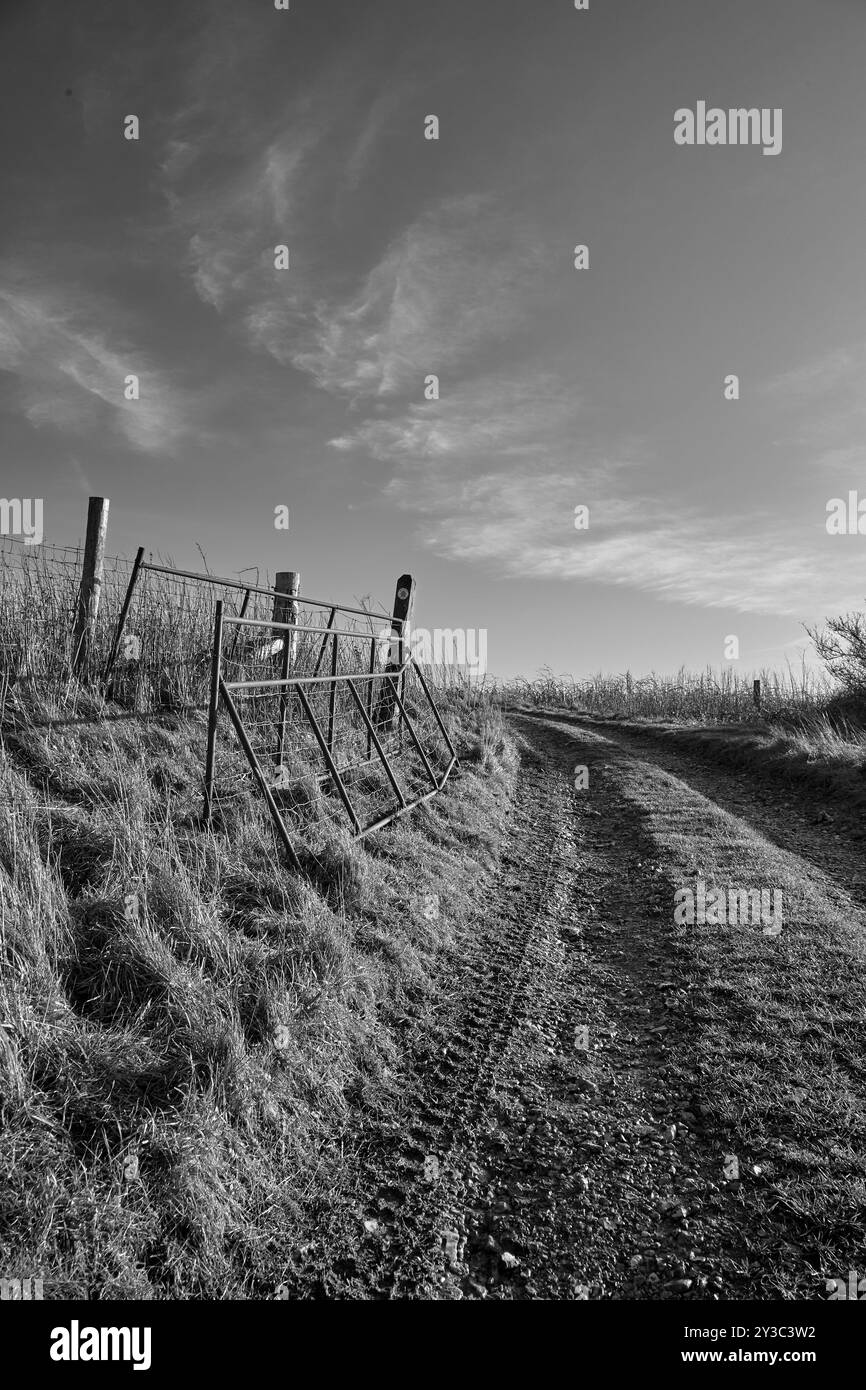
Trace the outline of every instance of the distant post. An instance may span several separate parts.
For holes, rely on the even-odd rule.
[[[85,668],[89,660],[95,632],[103,579],[105,544],[108,520],[109,499],[100,497],[89,497],[83,565],[73,632],[73,665],[76,673]]]
[[[756,678],[753,682],[753,702],[756,709],[760,710],[761,706],[761,680]]]

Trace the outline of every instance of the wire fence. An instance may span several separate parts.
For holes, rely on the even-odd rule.
[[[84,548],[79,545],[56,546],[49,544],[31,545],[12,537],[0,536],[0,682],[6,691],[22,683],[33,693],[49,696],[67,684],[72,674],[72,634],[80,593]],[[95,638],[99,652],[107,652],[119,604],[128,584],[133,562],[125,557],[107,556],[105,560]]]
[[[356,835],[406,812],[441,788],[457,757],[423,674],[410,659],[404,634],[411,604],[411,577],[400,577],[393,614],[365,600],[355,607],[298,594],[295,575],[278,574],[279,588],[256,568],[232,578],[180,570],[158,558],[103,556],[98,567],[97,600],[84,657],[73,636],[82,613],[86,546],[38,546],[0,537],[0,718],[19,704],[28,713],[71,690],[140,717],[185,712],[189,740],[203,760],[206,820],[248,791],[251,778],[259,784],[291,853],[289,829],[319,812],[323,794],[336,794]]]
[[[341,628],[351,627],[349,635],[372,639],[393,621],[382,611],[347,608],[278,591],[257,571],[234,579],[183,571],[152,561],[143,561],[132,572],[114,639],[106,659],[106,687],[113,700],[142,712],[170,709],[203,708],[208,699],[215,610],[219,602],[227,618],[238,620],[229,649],[223,654],[234,679],[269,678],[278,667],[283,646],[281,633],[253,632],[253,623],[268,624],[275,614],[290,614],[297,633],[292,643],[293,661],[302,671],[315,661],[325,629],[334,626],[336,614]]]

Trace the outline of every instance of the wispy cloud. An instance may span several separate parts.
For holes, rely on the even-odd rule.
[[[706,514],[697,507],[684,507],[664,481],[661,463],[644,439],[632,438],[603,442],[594,436],[592,408],[563,379],[552,373],[490,377],[468,382],[440,402],[414,405],[387,418],[370,418],[330,443],[342,451],[361,449],[392,465],[394,471],[384,490],[390,503],[418,518],[414,539],[442,559],[477,563],[503,577],[593,581],[652,593],[668,601],[748,612],[800,616],[805,612],[855,603],[849,553],[823,551],[816,565],[817,529],[780,520],[776,515]],[[575,530],[574,509],[579,505],[590,507],[589,530]]]
[[[759,389],[764,396],[776,398],[785,397],[800,401],[813,400],[850,385],[861,375],[866,347],[861,345],[856,348],[843,348],[835,349],[768,379]]]
[[[789,425],[788,434],[777,442],[810,451],[813,467],[838,473],[843,477],[862,470],[863,449],[851,445],[851,439],[862,435],[866,418],[866,342],[860,342],[826,352],[768,380],[759,387],[759,395],[773,408],[784,407]]]
[[[184,406],[177,393],[143,353],[110,345],[105,332],[87,323],[83,308],[43,289],[0,289],[0,367],[17,377],[22,412],[35,425],[82,431],[110,421],[135,448],[150,452],[172,447],[191,427]],[[140,400],[128,402],[124,396],[124,379],[132,373],[140,377]]]
[[[522,324],[531,298],[537,302],[548,282],[538,240],[530,224],[506,212],[491,195],[474,194],[445,199],[419,213],[386,243],[377,262],[355,279],[319,251],[323,225],[330,226],[335,200],[342,206],[363,176],[400,93],[391,91],[373,101],[360,123],[345,120],[346,102],[327,103],[303,93],[281,116],[278,129],[241,159],[236,148],[227,159],[231,171],[215,183],[211,173],[208,141],[191,160],[188,137],[175,130],[167,144],[163,165],[173,227],[187,238],[189,264],[197,293],[244,332],[251,344],[312,377],[323,390],[355,400],[392,397],[411,391],[420,394],[424,375],[434,372],[453,382],[472,355]],[[273,246],[288,243],[293,265],[287,273],[273,270]],[[324,156],[333,175],[329,186],[322,183],[320,165]]]
[[[628,495],[621,486],[626,465],[602,464],[568,473],[550,473],[543,466],[508,476],[496,471],[464,482],[452,475],[426,482],[421,475],[394,480],[386,491],[395,504],[422,517],[415,531],[416,540],[444,559],[481,562],[492,572],[507,577],[592,581],[656,594],[664,600],[749,613],[772,613],[797,617],[824,608],[853,606],[863,597],[852,589],[850,556],[824,551],[817,578],[813,538],[797,534],[772,519],[749,516],[710,518],[696,509],[685,510],[636,489]],[[574,530],[574,507],[579,504],[590,507],[589,530]],[[619,492],[607,490],[619,481]]]
[[[543,446],[549,453],[558,443],[561,454],[568,455],[567,438],[583,412],[581,395],[554,373],[537,371],[484,375],[449,387],[442,399],[434,402],[419,401],[385,418],[368,417],[349,432],[328,442],[338,450],[364,449],[377,459],[405,468],[426,467],[431,463],[483,467],[486,459],[506,460],[526,457]]]
[[[497,231],[494,201],[479,194],[446,201],[422,215],[391,245],[355,294],[339,303],[324,298],[316,306],[312,344],[298,352],[288,335],[270,335],[266,344],[275,355],[312,374],[322,388],[354,397],[386,397],[412,391],[421,394],[424,376],[434,372],[453,386],[468,359],[486,344],[494,343],[519,324],[526,311],[529,286],[542,270],[537,245],[527,229],[511,226]]]

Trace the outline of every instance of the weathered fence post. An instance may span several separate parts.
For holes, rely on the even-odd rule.
[[[415,602],[416,586],[414,579],[409,575],[401,575],[397,582],[392,619],[392,645],[394,633],[399,639],[397,651],[397,666],[402,665],[406,657],[404,635],[411,620]],[[393,660],[393,649],[391,654]]]
[[[273,622],[278,623],[297,623],[298,615],[298,598],[301,575],[297,572],[282,572],[276,573],[275,586],[276,594],[273,606]],[[275,637],[281,636],[284,642],[283,651],[284,660],[283,665],[282,678],[286,677],[294,663],[297,649],[297,632],[291,634],[276,632]]]
[[[407,636],[414,606],[416,586],[413,576],[406,574],[400,576],[397,582],[392,618],[389,659],[385,669],[385,675],[399,670],[407,656]],[[382,684],[374,724],[392,729],[397,700],[395,702],[396,683],[386,679]],[[401,696],[405,696],[405,674],[401,679]],[[402,712],[399,727],[402,741]]]
[[[105,543],[108,521],[109,499],[100,497],[89,497],[87,525],[83,563],[73,635],[73,667],[77,673],[85,667],[89,659],[94,638],[103,578]]]
[[[300,576],[299,572],[276,572],[275,588],[279,596],[275,596],[273,606],[273,622],[278,623],[298,623],[298,599]],[[287,679],[296,659],[298,633],[275,630],[275,637],[281,637],[283,642],[279,663],[280,679]],[[273,758],[278,769],[281,765],[284,754],[286,731],[290,705],[289,689],[283,689],[280,694],[277,743]]]
[[[761,706],[761,680],[756,678],[753,682],[753,701],[756,709],[760,710]]]

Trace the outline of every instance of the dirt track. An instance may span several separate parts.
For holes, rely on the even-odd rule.
[[[407,1066],[395,1112],[347,1138],[341,1188],[286,1274],[286,1296],[341,1298],[659,1299],[820,1297],[824,1278],[861,1263],[863,1072],[852,1042],[862,1024],[862,998],[848,997],[863,963],[862,854],[763,789],[760,805],[737,778],[627,735],[572,720],[516,718],[526,749],[491,910],[444,957],[436,1015],[406,1021]],[[688,871],[731,882],[744,861],[760,882],[783,883],[795,913],[781,939],[724,937],[707,927],[697,944],[673,922],[672,891]],[[827,1020],[822,999],[797,995],[801,946],[814,948],[816,930],[828,944],[826,994],[845,1003]],[[860,1103],[843,1105],[851,1144],[816,1117],[839,1093],[840,1074]],[[821,1183],[830,1171],[842,1192],[853,1192],[850,1213]],[[574,790],[574,765],[589,766],[590,787]],[[749,1012],[743,1001],[750,987],[769,1002]],[[734,1144],[740,1176],[724,1167]]]

